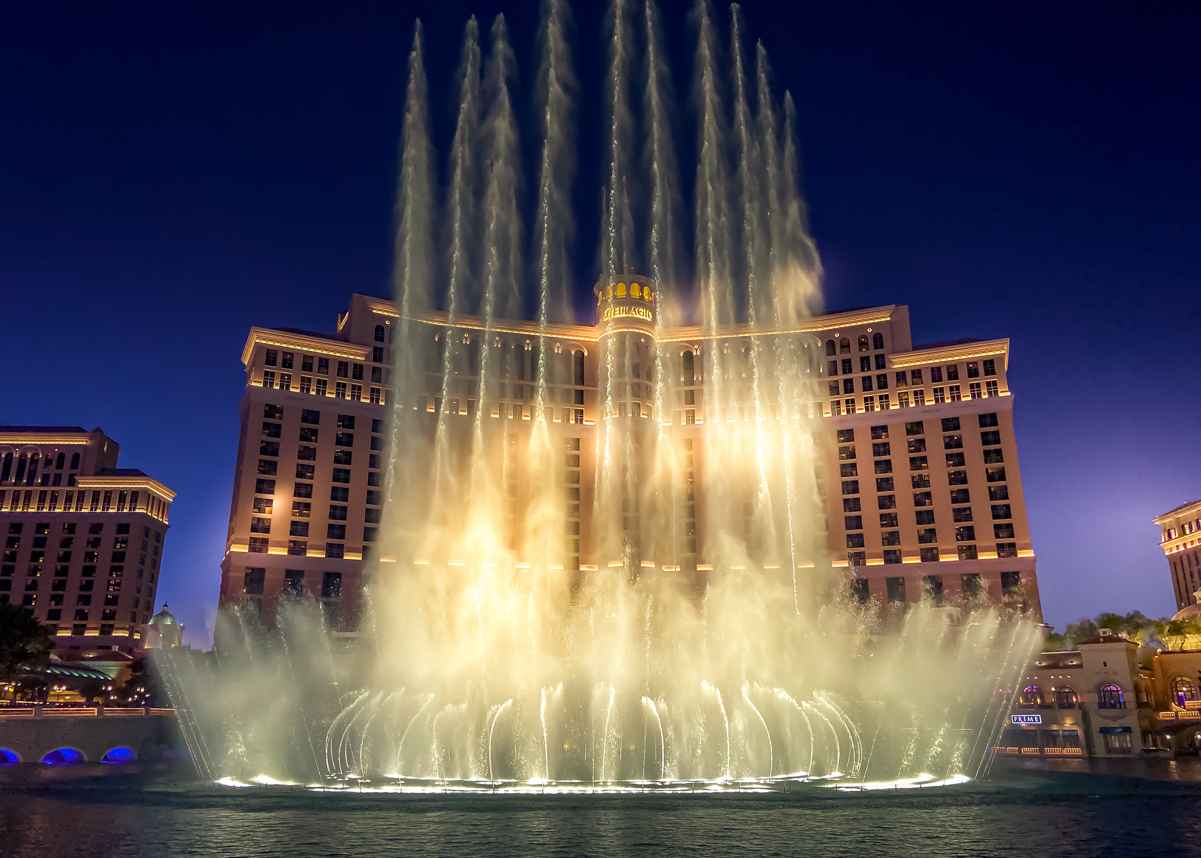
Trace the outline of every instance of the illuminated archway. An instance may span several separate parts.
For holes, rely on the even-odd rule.
[[[85,764],[87,760],[83,752],[76,748],[67,746],[63,746],[52,750],[43,755],[40,761],[43,765],[52,766],[71,766]]]
[[[122,765],[132,763],[137,760],[137,754],[131,747],[125,746],[116,746],[106,751],[100,762],[104,764],[113,765]]]

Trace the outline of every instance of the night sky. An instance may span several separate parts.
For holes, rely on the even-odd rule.
[[[766,41],[779,83],[796,96],[810,216],[827,271],[827,307],[909,304],[915,343],[1009,335],[1022,470],[1047,618],[1057,625],[1107,609],[1170,613],[1174,603],[1152,516],[1200,495],[1197,259],[1201,241],[1201,73],[1195,56],[1201,21],[1195,4],[925,4],[797,3],[745,3],[750,32]],[[0,424],[97,424],[121,444],[123,466],[143,468],[178,491],[159,592],[188,626],[193,643],[207,642],[215,605],[236,450],[241,348],[251,324],[330,330],[352,291],[388,294],[392,208],[406,56],[416,15],[426,23],[434,116],[442,166],[454,111],[448,99],[464,18],[506,11],[517,45],[525,110],[533,78],[537,4],[440,1],[415,3],[145,4],[96,5],[21,4],[7,10],[0,38],[0,286],[5,395]],[[585,103],[580,129],[578,283],[584,295],[594,268],[603,5],[578,2],[576,55]],[[686,6],[666,3],[677,90],[687,94],[691,52]]]

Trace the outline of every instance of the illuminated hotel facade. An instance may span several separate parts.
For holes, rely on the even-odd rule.
[[[810,407],[817,423],[822,458],[817,473],[831,564],[845,571],[858,598],[894,603],[982,596],[1041,616],[1032,546],[1019,468],[1008,371],[1009,341],[999,339],[914,348],[907,306],[890,305],[812,317],[783,335],[803,339],[819,386]],[[379,539],[387,464],[386,431],[397,307],[390,301],[356,293],[333,334],[253,327],[241,352],[247,380],[240,415],[240,437],[220,596],[222,605],[250,602],[268,619],[280,595],[307,593],[321,600],[343,629],[352,629],[367,556]],[[548,414],[568,446],[568,563],[579,570],[606,566],[588,522],[595,486],[595,443],[605,369],[599,357],[600,338],[615,333],[634,340],[673,344],[670,415],[661,415],[688,447],[704,431],[705,389],[700,354],[712,336],[698,327],[655,327],[656,295],[646,281],[598,286],[597,325],[553,324],[545,329],[547,348],[561,366],[548,390]],[[429,413],[473,414],[470,358],[458,386],[444,392],[438,366],[428,365],[428,392],[414,406]],[[507,401],[492,405],[492,419],[530,421],[533,404],[533,368],[518,359]],[[648,355],[623,387],[623,413],[650,418],[653,360]],[[467,342],[484,328],[478,319],[434,314],[418,319],[413,330],[434,340],[453,334]],[[540,330],[535,322],[495,322],[488,331],[504,349],[528,353]],[[745,328],[719,332],[724,346],[748,339]],[[689,509],[689,533],[699,527]]]
[[[1155,518],[1154,522],[1160,529],[1160,546],[1168,562],[1174,597],[1178,611],[1198,603],[1198,596],[1201,591],[1201,500],[1196,500],[1177,507]]]
[[[144,626],[151,618],[174,491],[140,470],[116,467],[120,447],[99,428],[89,431],[80,427],[0,426],[0,530],[5,540],[0,565],[0,603],[28,607],[54,636],[55,650],[68,657],[99,650],[114,650],[130,654],[141,648]]]

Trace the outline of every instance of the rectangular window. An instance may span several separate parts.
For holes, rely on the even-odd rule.
[[[1017,556],[1017,547],[1016,543],[998,543],[997,548],[998,557],[1003,558],[1012,558]]]
[[[309,534],[309,522],[305,521],[291,521],[290,526],[289,535],[293,537],[307,537]]]
[[[1008,500],[1009,498],[1007,486],[1003,485],[997,486],[989,486],[988,489],[989,497],[990,501]]]
[[[336,365],[336,374],[338,378],[349,378],[349,362],[345,361],[338,361]]]
[[[846,536],[846,544],[848,548],[864,548],[864,535],[861,533],[848,533]]]
[[[952,510],[954,522],[969,522],[973,520],[972,508],[969,506],[964,507],[957,507]]]
[[[863,529],[862,516],[854,515],[856,516],[844,516],[844,525],[846,530],[859,530]]]
[[[257,479],[255,486],[255,494],[274,494],[275,488],[275,481],[268,479]]]
[[[270,533],[271,527],[271,520],[268,518],[252,518],[250,530],[253,533],[265,534]]]
[[[261,427],[263,435],[269,438],[277,439],[281,437],[282,429],[282,424],[274,422],[263,422]]]
[[[970,542],[975,541],[975,535],[974,526],[970,525],[965,525],[960,527],[955,528],[955,538],[957,542]]]
[[[347,388],[347,384],[343,382],[335,382],[335,398],[340,399],[346,399],[348,395]]]
[[[974,382],[969,384],[969,394],[971,400],[981,399],[981,384]]]
[[[983,451],[983,457],[985,464],[991,465],[1000,464],[1004,461],[1003,448],[988,448]]]
[[[951,385],[949,388],[950,402],[958,402],[962,400],[961,389],[959,385]]]
[[[264,364],[268,366],[277,366],[278,362],[278,354],[277,350],[271,349],[266,349],[264,359]]]
[[[312,498],[313,494],[313,484],[297,482],[294,486],[293,492],[295,497],[302,498]]]
[[[921,562],[936,562],[940,561],[939,552],[937,548],[924,547],[919,549],[919,554]]]
[[[913,456],[909,458],[909,466],[912,471],[921,471],[929,469],[928,458],[925,456]]]
[[[327,381],[323,378],[317,378],[315,384],[315,394],[318,396],[326,396],[327,392]]]
[[[1015,538],[1014,525],[1011,523],[994,524],[994,538],[1001,540],[1010,540]]]
[[[895,485],[893,477],[882,477],[876,479],[876,488],[877,492],[891,492],[895,490]]]
[[[897,371],[895,374],[895,382],[897,386],[907,386],[907,373],[904,371]]]
[[[331,539],[344,540],[346,532],[346,526],[342,524],[331,524],[333,523],[327,525],[327,538]]]
[[[1011,595],[1021,593],[1021,575],[1020,571],[1008,571],[1001,573],[1001,585],[1002,593],[1006,595]]]
[[[248,541],[248,549],[250,553],[267,553],[268,547],[268,539],[260,537],[251,537]]]
[[[1009,504],[995,504],[991,506],[992,519],[1008,519],[1012,518],[1011,507]]]
[[[915,473],[911,475],[911,489],[921,489],[930,488],[931,484],[930,475],[927,473]]]
[[[887,442],[879,442],[872,445],[873,455],[878,457],[883,456],[890,456],[890,444]]]
[[[289,569],[284,572],[283,592],[290,595],[296,596],[302,594],[304,589],[303,583],[304,579],[304,574],[303,570],[297,570]]]
[[[884,531],[882,534],[882,544],[885,546],[896,546],[900,545],[900,536],[899,531]]]
[[[325,599],[336,599],[340,598],[342,590],[342,574],[337,572],[324,572],[322,582],[321,597]]]
[[[892,463],[890,459],[879,459],[874,461],[874,473],[879,474],[886,474],[892,472]]]
[[[932,496],[930,492],[917,492],[913,494],[914,506],[917,507],[927,507],[932,506]]]
[[[265,568],[252,567],[245,569],[244,573],[243,588],[243,593],[249,595],[260,595],[264,592],[265,574]]]
[[[981,413],[978,417],[978,424],[980,428],[990,428],[999,426],[998,418],[998,414],[989,412],[991,413]]]
[[[854,442],[854,429],[839,429],[837,432],[837,441],[844,444]]]
[[[861,500],[857,497],[843,498],[843,508],[844,512],[859,512],[861,509]]]
[[[913,454],[925,452],[927,448],[926,443],[926,439],[922,436],[915,437],[910,437],[907,442],[908,453]]]
[[[937,543],[937,532],[935,528],[923,528],[918,531],[918,540],[919,544],[933,544]]]
[[[961,452],[945,453],[946,466],[949,468],[964,467],[965,465],[965,454]]]
[[[320,411],[312,409],[303,409],[301,413],[301,424],[319,425],[321,416]]]
[[[840,463],[840,476],[845,478],[848,477],[853,477],[857,476],[857,464],[853,462],[849,463]]]
[[[274,371],[266,370],[262,372],[262,386],[266,388],[274,388],[276,375]]]
[[[859,494],[859,484],[857,480],[842,481],[842,494],[846,495]]]
[[[999,431],[994,430],[981,432],[981,442],[983,446],[999,445],[1001,442]]]
[[[310,355],[302,355],[301,368],[303,372],[313,372],[313,357]]]
[[[988,397],[995,397],[999,395],[999,390],[997,381],[993,380],[988,380],[985,384],[985,392]]]
[[[872,440],[885,439],[889,437],[889,430],[887,425],[877,425],[871,427],[870,431]]]
[[[881,513],[879,516],[880,526],[883,528],[893,528],[898,527],[898,517],[896,513]]]
[[[902,554],[900,550],[894,549],[887,549],[883,551],[883,561],[885,565],[898,565],[902,563]]]
[[[898,576],[886,578],[886,588],[887,600],[891,603],[901,603],[905,602],[905,578]]]

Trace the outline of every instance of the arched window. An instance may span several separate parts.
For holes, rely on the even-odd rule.
[[[29,465],[26,475],[25,484],[31,486],[35,484],[40,458],[39,453],[34,453],[30,456]]]
[[[869,340],[866,334],[863,334],[858,336],[857,346],[859,352],[869,351]]]
[[[837,346],[833,339],[828,339],[825,344],[825,349],[826,355],[831,356],[836,355]]]
[[[54,466],[56,470],[62,470],[64,466],[65,462],[65,455],[63,452],[59,452],[56,457]]]
[[[692,386],[695,382],[695,354],[690,350],[685,350],[682,354],[681,358],[682,364],[682,383],[686,386]]]
[[[17,459],[16,464],[16,468],[13,480],[14,483],[18,484],[22,482],[24,478],[28,464],[28,460],[25,454],[21,454]]]
[[[1194,701],[1199,699],[1198,692],[1196,684],[1186,677],[1178,677],[1173,681],[1172,688],[1172,697],[1177,706],[1184,708],[1189,701]]]
[[[877,332],[873,334],[872,342],[873,344],[873,349],[884,349],[884,339],[882,333]]]
[[[573,383],[577,386],[583,386],[585,383],[585,358],[583,350],[575,350],[572,357],[573,363]]]
[[[116,746],[108,750],[101,759],[101,763],[111,765],[122,765],[135,762],[137,758],[137,754],[131,747],[125,746]]]
[[[13,458],[13,454],[10,452],[4,454],[2,462],[0,465],[0,483],[7,482],[12,472]]]
[[[1041,705],[1043,701],[1040,687],[1036,684],[1031,684],[1024,687],[1021,692],[1019,700],[1020,705],[1027,706],[1037,706]]]
[[[70,470],[77,470],[80,465],[80,454],[76,451],[72,456],[70,466]]]
[[[844,337],[839,340],[839,352],[845,354],[849,354],[851,350],[850,342],[849,338]]]
[[[1103,709],[1125,709],[1124,693],[1121,687],[1115,683],[1107,683],[1100,686],[1098,690],[1098,708]]]
[[[1073,709],[1078,707],[1078,696],[1074,689],[1069,686],[1054,687],[1053,692],[1057,708],[1066,709]]]
[[[385,325],[377,325],[374,329],[374,340],[381,343],[385,342],[386,334]]]
[[[64,746],[50,751],[43,756],[40,761],[43,765],[52,766],[70,766],[82,764],[86,762],[86,757],[79,749]]]

